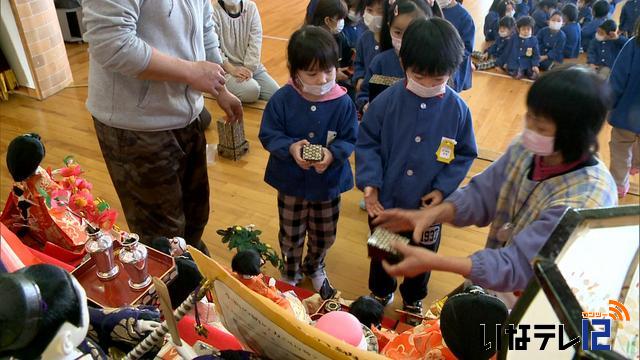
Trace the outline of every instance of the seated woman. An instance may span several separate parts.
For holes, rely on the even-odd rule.
[[[571,66],[551,70],[535,82],[528,92],[525,125],[522,135],[511,144],[504,155],[471,180],[468,185],[456,191],[438,205],[415,211],[396,209],[385,211],[374,220],[374,225],[379,225],[394,231],[406,231],[413,228],[415,239],[434,223],[448,223],[458,226],[491,226],[485,248],[467,257],[447,256],[414,246],[397,245],[397,250],[404,255],[404,260],[396,265],[384,264],[385,270],[392,276],[412,276],[427,271],[437,270],[458,273],[478,285],[494,291],[512,292],[524,289],[533,275],[531,261],[544,244],[567,208],[593,208],[617,205],[616,186],[607,168],[595,155],[598,148],[597,136],[607,115],[609,90],[604,80],[584,66]],[[503,294],[503,300],[511,307],[515,301],[513,294]]]
[[[260,100],[268,101],[271,97],[280,87],[268,73],[261,62],[262,28],[260,16],[255,3],[250,0],[226,0],[213,2],[213,12],[212,16],[215,24],[216,32],[220,37],[220,47],[223,58],[223,67],[226,72],[226,85],[229,91],[236,96],[244,103],[250,103]]]

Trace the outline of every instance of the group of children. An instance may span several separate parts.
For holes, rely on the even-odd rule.
[[[341,194],[353,188],[354,178],[348,158],[355,152],[356,165],[355,184],[364,194],[364,206],[371,220],[388,208],[416,209],[438,205],[460,185],[477,154],[470,110],[457,92],[471,86],[470,58],[475,30],[472,18],[455,0],[368,0],[345,2],[341,0],[310,0],[304,25],[291,36],[286,50],[290,80],[271,95],[263,114],[259,135],[262,145],[270,153],[264,180],[276,189],[280,228],[278,238],[285,266],[281,279],[295,286],[306,275],[320,294],[334,294],[325,269],[325,256],[335,241],[340,210]],[[515,76],[535,77],[540,69],[548,69],[563,59],[569,37],[564,31],[569,13],[574,24],[578,18],[578,9],[573,3],[549,14],[547,26],[542,27],[535,36],[536,23],[528,13],[528,3],[497,0],[494,7],[502,14],[491,32],[496,40],[487,51]],[[373,296],[384,305],[391,303],[397,285],[395,279],[387,274],[378,260],[371,260],[368,286]],[[422,300],[427,294],[428,272],[406,279],[400,287],[405,311],[422,313]],[[441,225],[435,224],[425,231],[418,246],[437,251],[440,242]],[[319,146],[321,153],[317,159],[310,160],[304,156],[309,145]],[[506,57],[502,54],[512,48],[519,56]],[[541,0],[536,9],[546,9],[549,0]],[[233,66],[246,68],[226,53]],[[252,8],[251,1],[242,0],[238,6]],[[593,46],[607,41],[598,37]],[[525,15],[515,21],[517,11]],[[258,65],[251,75],[260,74]],[[303,259],[305,240],[308,248]]]
[[[511,75],[517,78],[527,77],[534,80],[541,70],[547,70],[567,59],[577,58],[581,52],[587,52],[587,63],[603,75],[607,75],[614,61],[627,39],[626,35],[630,34],[640,13],[640,0],[628,0],[623,7],[620,19],[620,30],[614,21],[608,18],[615,7],[615,3],[610,4],[607,0],[599,0],[592,4],[590,1],[579,0],[576,4],[571,1],[540,0],[533,8],[524,0],[517,4],[509,0],[495,0],[485,18],[484,30],[485,40],[492,43],[485,51],[474,53],[477,68],[482,70],[494,67],[505,70]]]

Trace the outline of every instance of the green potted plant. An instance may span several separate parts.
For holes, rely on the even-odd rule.
[[[263,243],[258,236],[262,233],[260,230],[255,229],[255,225],[241,226],[235,225],[225,229],[218,229],[216,233],[222,237],[222,243],[227,245],[229,250],[237,249],[235,251],[240,251],[253,249],[259,253],[264,263],[268,262],[280,270],[283,270],[284,264],[282,260],[275,250],[268,244]]]

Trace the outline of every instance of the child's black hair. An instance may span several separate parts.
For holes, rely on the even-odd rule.
[[[548,9],[552,8],[556,8],[558,3],[556,0],[542,0],[538,2],[538,7],[541,9],[548,8]]]
[[[498,4],[497,9],[500,19],[501,18],[506,16],[507,7],[510,3],[515,11],[516,6],[514,2],[511,0],[505,0],[507,1],[502,1]]]
[[[511,29],[509,30],[514,30],[516,27],[516,22],[514,18],[509,16],[504,16],[498,21],[499,28],[504,27]]]
[[[294,32],[289,41],[287,49],[288,68],[292,79],[296,78],[297,71],[304,70],[310,70],[314,68],[325,70],[338,66],[339,54],[337,43],[331,34],[325,29],[321,27],[307,25]]]
[[[555,11],[551,14],[550,18],[557,15],[561,17],[561,18],[563,17],[563,13],[561,11],[557,10]]]
[[[609,12],[609,3],[605,0],[600,0],[596,2],[595,2],[592,8],[594,18],[601,18],[607,16]]]
[[[533,29],[535,25],[535,20],[530,16],[524,16],[520,18],[519,18],[516,23],[517,28],[519,29],[527,26]]]
[[[364,0],[363,2],[362,0],[363,8],[365,8],[371,6],[372,6],[377,3],[381,4],[382,5],[384,0]]]
[[[425,0],[398,0],[394,1],[385,1],[383,20],[380,35],[380,52],[393,48],[390,32],[390,29],[396,16],[404,14],[410,14],[417,13],[416,17],[424,16],[428,18],[433,17],[433,11],[427,4]],[[434,5],[437,5],[437,1],[434,1]]]
[[[504,0],[493,0],[493,1],[490,7],[489,11],[499,12],[498,11],[498,7],[500,3],[506,1]]]
[[[374,298],[370,296],[361,296],[352,303],[350,307],[349,312],[357,318],[360,322],[362,324],[369,328],[372,326],[378,327],[382,321],[384,313],[384,306]]]
[[[311,0],[307,8],[305,21],[305,25],[325,26],[325,17],[343,19],[348,15],[348,9],[345,3],[341,0]]]
[[[614,32],[617,31],[617,25],[615,21],[610,19],[608,19],[604,21],[598,28],[604,30],[607,34],[607,36],[610,32]]]
[[[412,22],[404,33],[403,40],[399,55],[405,71],[409,69],[417,73],[432,76],[440,76],[452,74],[458,67],[462,61],[464,52],[464,45],[456,29],[451,23],[446,20],[434,17],[429,19],[417,19]]]
[[[542,75],[531,87],[527,95],[527,108],[533,115],[548,118],[556,124],[556,131],[554,149],[561,152],[565,163],[575,162],[584,156],[598,151],[598,141],[597,137],[604,123],[611,101],[611,91],[606,81],[589,68],[579,65],[569,65],[556,68]]]
[[[569,3],[562,8],[562,14],[567,18],[567,22],[573,22],[577,21],[579,12],[577,7],[575,4]]]

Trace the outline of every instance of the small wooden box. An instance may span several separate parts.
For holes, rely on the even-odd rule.
[[[249,149],[249,144],[245,137],[243,122],[228,123],[221,117],[217,122],[217,127],[219,136],[218,153],[221,157],[227,158],[235,161],[247,153]]]
[[[394,242],[400,242],[408,245],[411,241],[407,238],[391,232],[382,228],[376,228],[369,238],[367,243],[368,251],[368,256],[373,259],[380,260],[385,260],[392,264],[399,263],[402,259],[402,255],[395,250],[391,245]]]
[[[317,161],[322,161],[324,157],[323,147],[320,145],[307,144],[309,145],[303,145],[302,150],[302,154],[301,156],[303,160],[312,161],[319,162]]]

